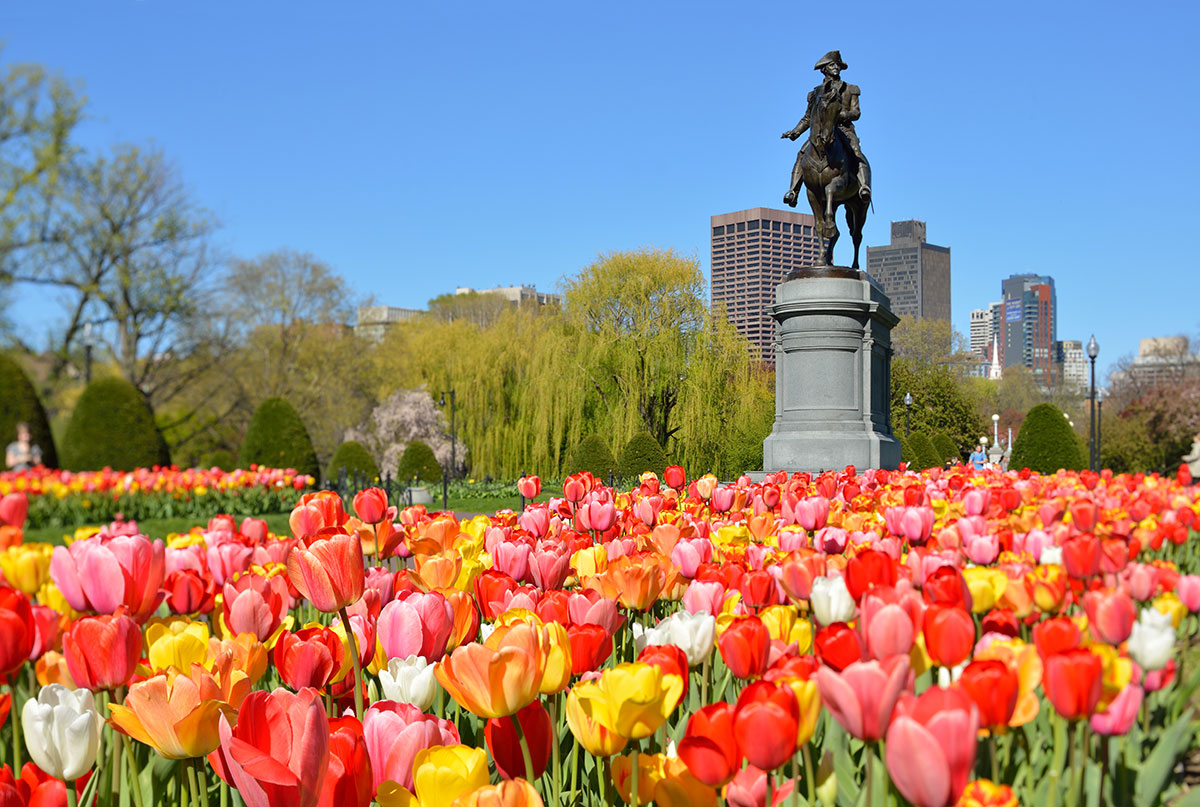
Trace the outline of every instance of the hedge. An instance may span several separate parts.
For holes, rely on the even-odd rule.
[[[42,453],[42,465],[57,469],[59,460],[49,423],[44,409],[33,385],[19,364],[12,357],[0,353],[0,449],[16,440],[16,426],[23,421],[29,425],[32,442],[40,448]],[[0,469],[5,469],[4,459],[0,456]]]
[[[634,435],[623,449],[618,465],[620,477],[624,479],[635,478],[648,471],[661,475],[668,464],[665,451],[653,436],[644,431]]]
[[[170,465],[170,452],[155,422],[153,413],[144,395],[129,382],[121,378],[112,377],[95,380],[84,390],[73,411],[65,433],[61,467],[74,471],[98,470],[107,467],[119,470],[131,470],[141,467]]]
[[[1026,416],[1015,440],[1008,468],[1015,470],[1026,468],[1045,474],[1052,474],[1061,469],[1078,470],[1086,466],[1086,462],[1081,456],[1080,441],[1062,411],[1047,402],[1033,407]]]
[[[403,482],[416,478],[422,482],[433,483],[441,481],[443,472],[432,449],[425,443],[421,441],[412,441],[406,447],[398,464],[398,479]]]
[[[302,474],[320,478],[320,467],[311,438],[303,422],[294,408],[287,400],[279,397],[265,399],[258,407],[251,420],[239,452],[239,462],[244,468],[256,464],[276,468],[291,468]]]
[[[359,441],[346,441],[339,445],[329,463],[326,475],[326,480],[335,480],[339,478],[340,472],[344,469],[348,478],[352,478],[356,475],[361,475],[369,486],[374,484],[374,480],[380,478],[380,470],[374,459],[364,446]]]
[[[586,471],[590,472],[599,479],[607,480],[610,473],[615,473],[618,469],[618,465],[607,443],[597,433],[584,437],[571,454],[565,472],[571,474]]]

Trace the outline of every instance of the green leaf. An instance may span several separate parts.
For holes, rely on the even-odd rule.
[[[1179,754],[1186,746],[1191,737],[1192,729],[1190,722],[1194,711],[1190,708],[1165,730],[1153,750],[1141,766],[1135,787],[1134,802],[1137,807],[1150,807],[1156,803],[1166,784]]]

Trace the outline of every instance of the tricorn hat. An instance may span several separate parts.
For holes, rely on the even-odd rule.
[[[833,50],[824,55],[816,64],[814,67],[815,70],[821,70],[825,65],[835,63],[843,70],[847,69],[847,65],[842,59],[839,50]]]

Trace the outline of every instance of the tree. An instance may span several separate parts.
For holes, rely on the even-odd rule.
[[[605,254],[575,277],[564,282],[564,310],[570,322],[595,338],[586,343],[592,350],[585,380],[593,386],[605,406],[621,420],[619,413],[627,411],[662,445],[667,445],[680,427],[673,416],[680,399],[688,355],[704,325],[706,309],[703,275],[698,260],[684,258],[670,250],[645,249]],[[621,432],[633,431],[627,419]]]
[[[470,291],[462,294],[454,293],[447,293],[429,300],[428,306],[429,316],[442,321],[464,320],[479,327],[489,327],[512,305],[505,297],[495,294]]]
[[[912,430],[930,433],[945,432],[961,454],[976,444],[980,436],[986,433],[986,424],[971,401],[966,397],[951,370],[943,365],[917,363],[904,359],[895,359],[892,364],[891,404],[894,432],[898,416],[903,416],[905,392],[913,395],[913,403],[909,408]],[[910,438],[910,445],[919,456],[920,451]]]
[[[443,466],[449,466],[451,457],[449,430],[446,419],[425,389],[408,390],[403,389],[394,392],[373,409],[365,422],[346,431],[346,440],[360,442],[378,462],[380,467],[388,469],[397,467],[407,446],[414,441],[421,441],[431,448],[438,463]],[[460,439],[456,447],[456,458],[460,461],[466,457],[466,447]]]
[[[917,319],[904,314],[892,332],[891,339],[895,358],[902,359],[916,365],[947,365],[954,369],[956,375],[961,376],[968,365],[977,364],[980,358],[970,352],[967,340],[948,321],[927,318]]]
[[[9,355],[0,353],[0,445],[5,445],[15,437],[17,424],[23,422],[29,425],[32,442],[41,449],[43,465],[52,468],[58,467],[58,457],[47,417],[33,385],[19,364]]]

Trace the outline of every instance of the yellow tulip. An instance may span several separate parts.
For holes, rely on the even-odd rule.
[[[1177,631],[1182,620],[1187,614],[1187,610],[1175,592],[1164,592],[1153,601],[1153,605],[1156,610],[1171,617],[1173,626]]]
[[[34,595],[49,579],[50,560],[53,552],[53,545],[41,543],[29,543],[10,547],[0,554],[0,570],[10,585],[27,595]]]
[[[571,556],[570,565],[575,571],[576,575],[581,581],[593,577],[606,571],[608,566],[608,557],[606,548],[602,545],[597,544],[587,548],[578,550]]]
[[[485,750],[462,745],[428,747],[418,752],[413,763],[414,794],[389,780],[380,784],[375,800],[383,807],[408,807],[417,803],[422,807],[452,807],[459,797],[489,785],[488,759]]]
[[[1008,579],[1004,572],[992,567],[981,567],[977,566],[964,569],[962,575],[972,595],[972,613],[981,614],[990,611],[1006,590]]]
[[[580,704],[579,692],[583,691],[593,699],[602,697],[598,683],[594,681],[579,682],[567,693],[566,706],[566,716],[568,727],[578,742],[590,755],[598,757],[607,757],[620,752],[627,745],[627,738],[607,728],[590,717]]]
[[[164,619],[150,619],[145,629],[148,662],[153,671],[164,671],[172,667],[179,671],[189,671],[193,663],[211,668],[211,658],[208,653],[210,636],[207,625],[202,622],[190,620],[183,616]]]
[[[654,794],[655,803],[660,807],[715,807],[718,803],[717,791],[697,779],[691,774],[683,760],[676,757],[664,758],[662,765],[662,777],[655,787]]]
[[[813,639],[812,625],[808,620],[799,618],[797,608],[793,605],[772,605],[761,610],[759,616],[772,639],[781,641],[790,645],[796,645],[798,654],[802,655],[808,652],[811,647]]]
[[[802,745],[812,740],[821,709],[821,701],[815,680],[785,679],[795,695],[799,709],[798,733],[797,746]]]
[[[677,675],[664,673],[657,667],[643,663],[623,663],[602,673],[597,690],[581,689],[577,692],[581,707],[588,716],[615,732],[631,739],[643,739],[653,734],[663,723],[679,702],[683,691],[683,680]]]
[[[637,759],[638,776],[637,787],[637,805],[647,805],[656,799],[655,789],[664,776],[663,766],[664,758],[662,754],[638,754]],[[612,780],[618,793],[627,805],[632,804],[633,754],[616,757],[612,760],[611,769]]]

